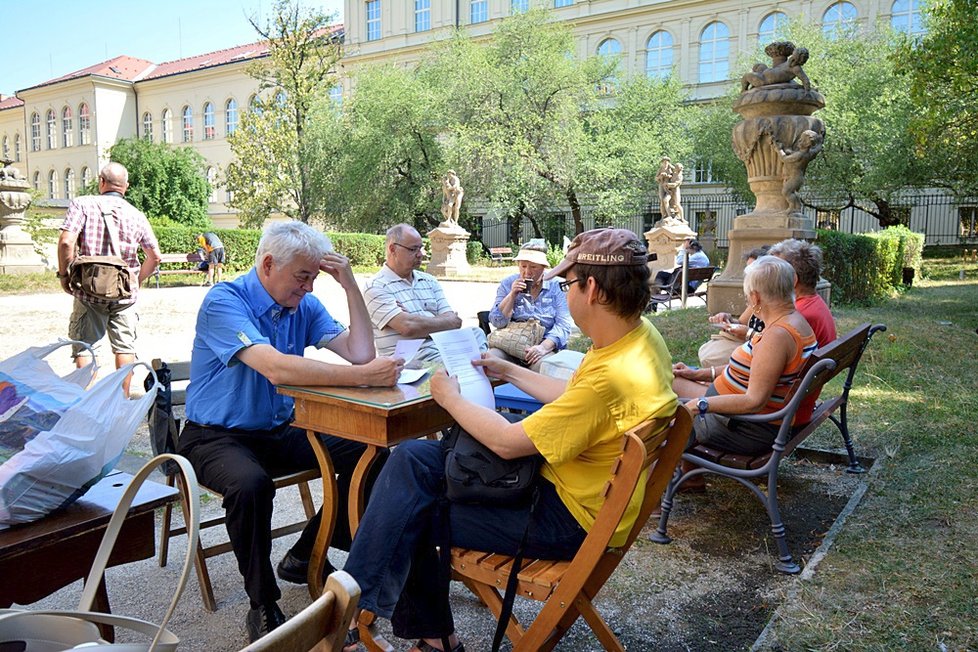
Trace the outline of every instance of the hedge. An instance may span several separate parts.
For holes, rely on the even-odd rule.
[[[867,304],[881,300],[894,291],[903,287],[905,267],[920,272],[924,235],[912,232],[905,227],[891,227],[878,233],[859,235],[848,234],[836,231],[822,230],[817,231],[817,242],[823,251],[824,261],[823,276],[832,283],[833,303]]]
[[[328,233],[335,250],[350,258],[353,266],[380,266],[384,260],[385,238],[379,235],[352,233]],[[226,258],[225,269],[230,272],[240,272],[248,270],[254,263],[255,256],[262,231],[258,229],[213,229],[225,246]],[[183,226],[161,226],[157,224],[154,229],[161,251],[166,253],[195,252],[199,246],[196,240],[199,230]],[[186,264],[166,264],[163,266],[179,269]]]

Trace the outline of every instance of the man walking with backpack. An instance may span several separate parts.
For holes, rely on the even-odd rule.
[[[124,195],[128,187],[128,170],[118,162],[110,162],[99,173],[99,195],[83,196],[72,201],[67,209],[58,244],[58,276],[64,291],[75,298],[68,330],[68,337],[95,346],[107,333],[117,369],[135,360],[135,343],[138,315],[134,307],[139,286],[158,266],[160,258],[157,240],[144,214],[125,200]],[[91,363],[91,356],[81,346],[73,346],[72,356],[79,368]],[[122,258],[117,275],[106,273],[112,270],[110,257]],[[141,265],[136,253],[140,247],[146,256]],[[129,395],[129,378],[123,385],[124,394]],[[106,257],[94,261],[90,257]]]

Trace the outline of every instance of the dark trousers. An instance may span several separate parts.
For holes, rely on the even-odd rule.
[[[393,633],[400,638],[437,638],[455,631],[448,599],[449,573],[439,560],[435,545],[442,545],[446,536],[454,546],[511,555],[515,554],[528,520],[529,506],[470,505],[447,502],[444,497],[444,453],[440,442],[427,440],[409,440],[395,448],[379,476],[352,546],[345,568],[357,581],[362,591],[359,606],[391,620]],[[541,479],[540,497],[525,549],[526,556],[553,559],[571,559],[587,534],[565,507],[552,484]]]
[[[281,596],[271,562],[271,523],[274,493],[273,478],[277,475],[318,468],[318,462],[304,430],[284,424],[270,431],[229,430],[205,426],[188,421],[179,439],[178,452],[189,459],[202,484],[220,493],[224,498],[222,505],[226,511],[226,527],[239,569],[245,581],[245,588],[253,606],[277,601]],[[352,472],[365,447],[363,444],[328,436],[322,436],[338,476],[338,517],[331,545],[346,550],[350,544],[347,503]],[[300,559],[309,559],[321,518],[321,510],[306,525],[292,551]]]

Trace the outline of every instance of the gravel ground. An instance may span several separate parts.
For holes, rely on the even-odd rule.
[[[658,546],[641,537],[596,601],[601,612],[629,650],[725,650],[749,648],[796,579],[777,574],[772,567],[770,528],[762,507],[734,482],[713,480],[706,496],[680,496],[670,523],[671,546]],[[787,463],[780,491],[791,550],[806,562],[859,482],[840,468],[803,459]],[[249,603],[231,554],[207,560],[219,609],[215,614],[203,610],[195,577],[191,579],[170,626],[183,640],[181,650],[234,651],[247,644],[243,622]],[[207,289],[196,287],[144,289],[140,296],[139,358],[189,359],[196,311]],[[162,568],[152,559],[108,570],[109,597],[116,612],[157,621],[165,611],[181,565],[184,538],[173,539],[168,565]],[[67,295],[0,296],[0,360],[31,346],[52,342],[65,335],[72,301]],[[453,583],[452,599],[458,631],[469,652],[489,650],[494,622],[460,583]],[[476,325],[476,312],[491,303],[496,285],[487,283],[446,282],[446,294],[467,325]],[[561,650],[600,650],[600,646],[580,620],[557,648]],[[315,291],[340,320],[348,319],[342,293],[333,281],[322,280]],[[37,603],[32,608],[74,609],[81,592],[80,581]],[[306,587],[282,583],[282,610],[290,617],[310,603]],[[145,426],[135,436],[120,467],[133,471],[150,455]],[[300,508],[296,490],[283,490],[276,501],[276,520],[284,522],[298,515]],[[72,367],[67,355],[56,353],[48,359],[55,370],[64,373]],[[295,535],[274,541],[273,562],[277,561],[294,541]],[[531,619],[537,606],[518,600],[515,613],[523,620]],[[219,502],[205,495],[203,513],[220,512]],[[344,552],[330,550],[330,558],[337,567],[343,566]],[[112,369],[111,355],[102,350],[98,357],[106,370]],[[389,637],[396,649],[407,649],[411,643]],[[221,527],[205,533],[206,538],[225,536]]]

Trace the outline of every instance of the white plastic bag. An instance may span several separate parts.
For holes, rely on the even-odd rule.
[[[121,388],[124,380],[136,365],[150,367],[144,363],[127,364],[86,391],[86,386],[95,373],[94,363],[60,378],[41,358],[71,342],[60,342],[46,347],[35,347],[0,363],[0,529],[13,524],[30,522],[71,503],[112,470],[151,404],[159,387],[157,382],[142,398],[131,400],[124,397]]]

